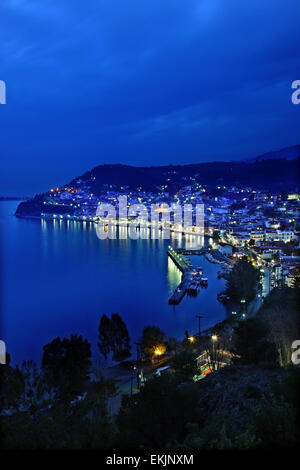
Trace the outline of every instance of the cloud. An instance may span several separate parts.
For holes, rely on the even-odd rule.
[[[76,0],[2,0],[0,7],[0,78],[7,82],[7,104],[5,110],[0,107],[0,125],[3,132],[2,147],[9,160],[5,169],[5,183],[15,181],[10,175],[18,164],[31,175],[38,159],[42,160],[49,173],[74,174],[104,160],[143,164],[167,162],[173,157],[174,163],[209,158],[234,158],[295,143],[295,132],[299,110],[290,104],[290,82],[299,78],[300,58],[297,50],[300,38],[299,24],[300,4],[297,0],[265,2],[258,0],[243,3],[239,0],[133,0],[91,0],[87,3]]]

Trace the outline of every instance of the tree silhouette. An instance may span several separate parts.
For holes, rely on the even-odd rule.
[[[164,332],[160,328],[156,326],[146,326],[143,330],[142,338],[141,343],[142,350],[146,355],[148,357],[153,357],[155,354],[155,350],[160,347],[166,347],[166,336]]]
[[[130,357],[131,353],[130,340],[126,325],[118,313],[113,313],[111,319],[111,323],[113,339],[113,344],[112,348],[113,354],[113,360],[118,361],[122,361],[129,357]]]
[[[112,334],[111,329],[111,322],[109,318],[104,314],[101,318],[98,330],[99,334],[98,335],[99,342],[98,343],[98,347],[100,352],[104,357],[106,361],[111,348],[111,338]]]
[[[245,259],[240,259],[234,266],[230,273],[228,278],[226,291],[231,300],[235,301],[240,302],[241,299],[245,299],[247,303],[251,301],[255,297],[259,279],[259,272],[250,262]]]
[[[278,354],[274,343],[269,341],[267,337],[268,329],[266,324],[261,318],[251,318],[240,322],[234,330],[234,345],[232,351],[233,355],[234,355],[232,359],[234,364],[258,364],[261,362],[270,362],[277,365],[278,358]]]
[[[91,364],[91,347],[87,340],[76,334],[71,336],[70,339],[66,338],[62,340],[58,337],[48,344],[43,347],[42,369],[47,383],[54,388],[59,396],[71,396],[80,393],[83,389],[84,382],[89,378],[88,376]]]
[[[99,338],[98,347],[100,352],[105,358],[107,360],[109,353],[112,352],[112,359],[115,361],[122,361],[131,356],[131,351],[130,340],[126,324],[122,319],[120,315],[116,313],[113,313],[110,320],[106,315],[102,315],[100,322],[98,332],[99,330],[98,340]]]
[[[138,448],[142,446],[146,448],[167,448],[168,444],[172,443],[181,436],[184,431],[186,424],[194,419],[199,399],[192,384],[185,387],[178,386],[178,380],[170,374],[160,376],[149,379],[138,394],[135,395],[131,398],[127,396],[123,397],[122,407],[117,418],[117,422],[122,438],[122,443],[125,448]]]
[[[219,243],[221,240],[221,236],[219,231],[218,230],[214,230],[213,233],[212,238],[214,242],[215,243]]]
[[[195,355],[192,351],[184,350],[179,353],[175,355],[171,362],[171,366],[174,371],[175,376],[178,380],[183,382],[190,380],[199,372],[196,360]]]

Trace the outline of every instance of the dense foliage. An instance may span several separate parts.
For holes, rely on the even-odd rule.
[[[124,398],[117,422],[122,438],[122,446],[127,447],[144,446],[148,448],[164,448],[173,443],[184,436],[186,423],[192,420],[194,415],[194,410],[197,404],[198,398],[191,387],[181,387],[176,379],[170,375],[162,375],[164,376],[154,378],[147,383],[138,395],[135,395],[131,398]]]
[[[236,262],[228,277],[226,292],[232,301],[239,303],[243,298],[248,303],[253,300],[256,294],[259,280],[259,271],[246,259],[242,259]]]
[[[286,287],[273,289],[273,290],[265,300],[257,315],[259,317],[266,323],[268,332],[266,340],[272,341],[275,345],[278,353],[279,361],[281,366],[286,366],[291,363],[291,356],[292,352],[291,345],[294,340],[300,338],[300,319],[299,315],[300,299],[300,288],[294,289],[284,286]]]
[[[99,338],[98,347],[100,352],[107,360],[109,353],[112,353],[112,359],[115,361],[122,361],[130,357],[131,353],[130,339],[126,325],[118,313],[113,313],[110,320],[106,315],[102,315],[99,326],[99,331],[98,340]]]
[[[47,384],[54,389],[59,396],[64,397],[64,396],[71,397],[83,391],[85,380],[87,380],[91,365],[91,347],[87,340],[75,334],[71,335],[70,339],[66,338],[62,340],[58,337],[48,344],[44,346],[43,350],[42,367]]]
[[[179,353],[175,355],[171,362],[171,366],[174,371],[174,375],[179,381],[183,382],[187,380],[190,380],[199,372],[195,358],[195,352],[184,350]]]
[[[141,342],[141,347],[144,354],[148,357],[153,357],[157,348],[161,348],[165,350],[167,342],[166,341],[166,336],[164,332],[160,328],[156,326],[146,326],[143,330]]]
[[[297,313],[299,294],[296,289],[284,288],[273,290],[254,318],[235,320],[234,330],[227,342],[222,336],[222,329],[218,330],[218,338],[213,347],[210,335],[201,339],[201,345],[214,362],[223,362],[225,350],[233,352],[232,365],[220,368],[194,384],[192,378],[195,371],[195,353],[198,342],[183,341],[181,345],[170,339],[168,348],[175,352],[169,368],[160,377],[154,376],[145,383],[138,394],[123,395],[120,409],[115,381],[105,379],[101,371],[91,373],[91,355],[89,343],[80,336],[73,335],[68,339],[57,338],[44,347],[42,368],[38,369],[33,362],[25,362],[19,367],[13,367],[8,356],[6,365],[0,365],[0,383],[1,445],[6,448],[45,449],[173,449],[184,450],[261,449],[288,448],[295,445],[299,439],[299,402],[300,368],[291,365],[291,343],[299,334]],[[149,326],[144,329],[142,343],[145,352],[151,357],[155,346],[163,344],[167,345],[164,333],[157,327]],[[222,358],[213,356],[221,351]],[[230,322],[226,331],[231,331],[232,326]],[[104,318],[102,325],[107,323]]]
[[[234,355],[233,362],[237,364],[257,364],[265,362],[269,362],[275,365],[278,363],[278,356],[275,344],[267,339],[267,325],[261,318],[255,317],[240,322],[234,329],[234,345],[232,352]]]

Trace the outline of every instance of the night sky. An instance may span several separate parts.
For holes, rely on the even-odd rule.
[[[19,0],[0,0],[0,79],[7,83],[7,105],[0,105],[0,135],[2,163],[0,178],[0,194],[30,195],[64,183],[98,164],[119,162],[136,165],[145,165],[241,159],[299,143],[300,106],[291,103],[291,82],[300,78],[300,0]]]

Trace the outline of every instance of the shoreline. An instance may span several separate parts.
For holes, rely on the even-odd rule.
[[[21,219],[25,219],[34,221],[38,220],[42,221],[44,219],[37,215],[14,215]],[[73,218],[69,218],[65,217],[59,218],[57,216],[56,221],[61,220],[64,222],[67,220],[82,222],[96,222],[92,220],[86,220]],[[12,209],[14,206],[12,202],[10,203],[7,201],[9,205],[8,206],[10,209],[10,219],[13,214],[13,210]],[[64,223],[56,224],[56,226],[61,227],[62,231],[68,226]],[[209,327],[210,329],[214,327],[217,323],[217,322],[213,320],[213,314],[212,316],[212,323]],[[109,367],[113,367],[117,364],[109,364],[104,368],[109,370]],[[46,217],[45,220],[50,222],[54,220],[52,217]],[[224,314],[223,318],[226,319],[227,314],[224,308]],[[180,334],[180,340],[184,339],[184,335],[183,331],[181,336]],[[86,227],[92,230],[93,226],[92,225],[88,226]],[[209,236],[205,235],[207,243]],[[72,228],[74,224],[70,224],[70,228]],[[50,224],[49,227],[51,228],[54,224]],[[80,227],[82,226],[81,223],[78,227],[81,231]],[[36,224],[32,224],[32,226],[36,226]],[[214,268],[213,272],[216,270]],[[157,322],[158,326],[160,324]],[[39,362],[39,359],[36,361]],[[163,326],[162,324],[162,328],[164,328]]]
[[[23,219],[45,220],[50,222],[57,221],[66,221],[86,223],[91,223],[98,224],[102,222],[103,226],[129,226],[132,221],[127,219],[127,222],[120,222],[118,218],[114,222],[108,221],[100,221],[95,216],[75,215],[53,214],[34,215],[30,215],[18,214],[16,211],[13,215],[18,218]],[[146,226],[142,226],[139,224],[137,224],[139,229],[148,229],[167,230],[173,233],[180,233],[183,235],[193,235],[197,237],[211,237],[211,233],[205,233],[205,227],[204,229],[204,233],[198,232],[191,230],[177,230],[171,227],[152,226],[150,222]]]

